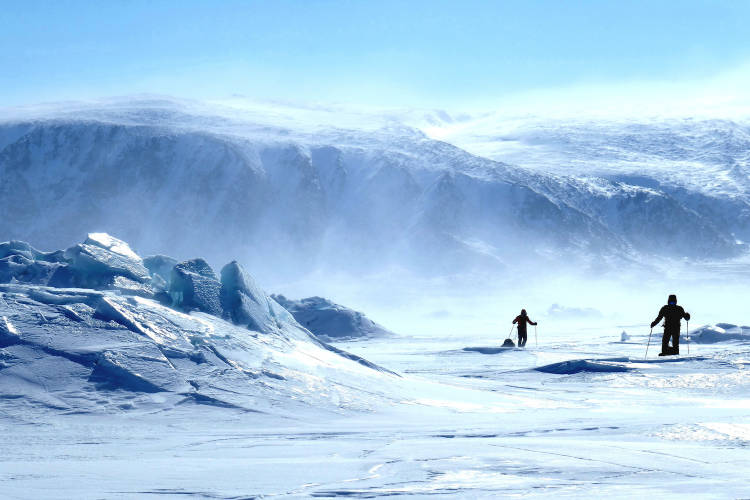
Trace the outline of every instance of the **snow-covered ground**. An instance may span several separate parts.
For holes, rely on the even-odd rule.
[[[630,341],[620,342],[620,330],[539,331],[538,348],[532,331],[529,348],[488,354],[464,348],[498,346],[503,337],[452,336],[448,338],[398,337],[337,345],[403,374],[403,381],[370,385],[371,395],[360,391],[356,398],[372,403],[359,409],[323,411],[294,403],[294,414],[257,413],[206,405],[149,405],[80,413],[49,409],[35,412],[20,400],[4,398],[2,405],[3,456],[0,460],[0,477],[5,498],[206,498],[299,497],[458,496],[468,498],[507,496],[632,498],[636,496],[710,498],[748,497],[750,382],[750,343],[738,341],[691,345],[681,358],[659,359],[656,333],[646,361],[647,330],[629,329]]]
[[[658,358],[658,332],[653,338],[647,359],[645,327],[605,327],[612,319],[595,309],[552,304],[530,337],[528,349],[498,349],[507,330],[484,335],[470,329],[448,334],[392,335],[330,345],[319,340],[257,285],[236,261],[223,266],[219,278],[201,258],[180,263],[165,256],[142,258],[125,243],[101,232],[63,251],[42,252],[22,242],[0,243],[0,402],[0,430],[4,436],[0,470],[3,498],[67,498],[196,497],[201,498],[430,496],[492,497],[504,495],[632,498],[641,494],[747,496],[750,392],[750,327],[724,323],[694,328],[692,346],[685,339],[682,358]],[[337,305],[336,314],[351,318],[355,312]],[[330,309],[332,303],[318,298],[311,304]]]

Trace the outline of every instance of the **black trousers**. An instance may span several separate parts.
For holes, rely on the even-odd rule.
[[[662,340],[662,354],[679,354],[680,328],[673,328],[667,329],[665,328]],[[672,342],[672,346],[670,348],[669,344],[670,338]]]
[[[527,331],[523,330],[523,331],[519,329],[518,332],[518,343],[519,347],[524,347],[527,341]]]

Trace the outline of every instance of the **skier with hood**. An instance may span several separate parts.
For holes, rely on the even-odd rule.
[[[519,347],[524,347],[527,341],[527,323],[536,326],[538,323],[531,321],[527,314],[526,310],[522,308],[520,315],[515,318],[512,322],[513,324],[517,324],[518,336],[518,343]]]
[[[664,332],[662,340],[662,351],[659,356],[675,355],[679,353],[679,343],[681,323],[681,319],[690,320],[690,314],[684,311],[682,307],[677,305],[677,299],[675,294],[668,296],[668,303],[661,308],[657,317],[651,324],[651,328],[657,325],[664,318]],[[670,337],[673,345],[669,346]]]

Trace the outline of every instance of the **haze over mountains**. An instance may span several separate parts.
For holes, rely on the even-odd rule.
[[[214,263],[237,257],[264,280],[283,280],[319,269],[357,274],[400,268],[424,277],[471,273],[509,276],[509,267],[525,264],[531,269],[566,268],[603,271],[627,264],[640,265],[645,257],[696,260],[730,259],[747,253],[743,241],[750,239],[748,177],[749,128],[733,121],[596,122],[535,124],[530,122],[489,135],[474,127],[469,117],[454,118],[447,114],[368,117],[341,112],[339,121],[322,125],[318,110],[268,106],[241,109],[164,99],[121,99],[91,104],[70,104],[9,112],[0,124],[0,218],[1,238],[32,241],[41,248],[59,248],[91,231],[106,231],[130,242],[141,254],[168,253],[184,259],[202,254]],[[406,123],[461,124],[445,138],[496,159],[477,156],[396,121]]]

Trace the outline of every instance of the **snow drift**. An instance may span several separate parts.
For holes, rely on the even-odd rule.
[[[711,344],[730,341],[750,342],[750,327],[746,326],[741,326],[725,323],[719,323],[715,325],[709,325],[703,326],[690,333],[690,341],[700,344]]]
[[[298,322],[324,341],[334,341],[358,339],[392,335],[390,331],[366,317],[362,312],[353,310],[320,297],[311,297],[298,300],[291,300],[281,295],[272,295],[273,299],[291,313]]]

